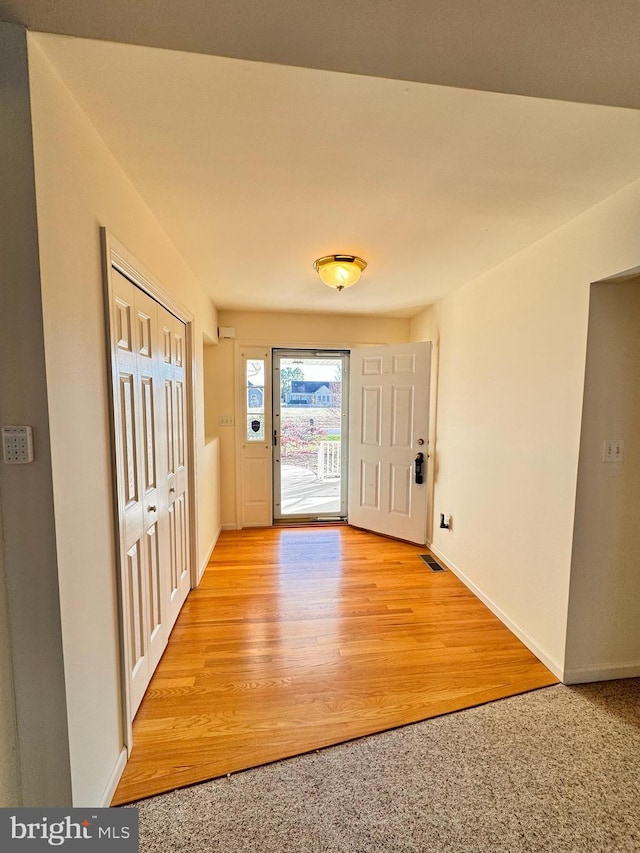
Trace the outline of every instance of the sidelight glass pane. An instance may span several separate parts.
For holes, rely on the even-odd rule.
[[[247,416],[246,433],[247,441],[256,441],[263,442],[265,438],[265,361],[261,359],[248,359],[246,363],[246,406]]]
[[[250,387],[247,391],[247,412],[256,412],[260,413],[264,412],[264,388],[258,388]]]
[[[265,441],[265,431],[264,414],[247,414],[247,441]]]
[[[263,359],[247,359],[247,386],[253,386],[264,387],[265,383],[265,363]]]

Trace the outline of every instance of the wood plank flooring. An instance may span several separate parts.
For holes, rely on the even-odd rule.
[[[419,557],[426,549],[339,525],[335,527],[251,530],[223,532],[200,587],[189,596],[134,722],[134,748],[114,798],[115,805],[390,728],[556,683],[555,678],[451,572],[431,573]]]

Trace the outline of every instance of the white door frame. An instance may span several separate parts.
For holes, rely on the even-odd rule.
[[[235,449],[236,509],[236,529],[243,529],[243,489],[242,446],[245,440],[244,405],[244,378],[242,373],[243,365],[242,352],[246,349],[264,349],[268,356],[269,382],[272,374],[272,357],[273,351],[278,349],[293,350],[312,350],[323,351],[336,350],[349,352],[355,348],[354,344],[334,342],[313,342],[287,341],[281,342],[236,340],[234,351],[235,396]],[[273,435],[270,412],[266,422],[268,429],[268,442],[272,451]],[[269,470],[269,482],[273,484],[273,455],[270,451],[268,460]],[[273,513],[271,510],[271,518],[269,525],[273,525]],[[273,490],[271,486],[270,494],[272,499]]]
[[[272,345],[250,344],[236,342],[235,353],[235,417],[236,477],[236,528],[241,529],[246,526],[270,526],[273,521],[272,496],[272,432],[271,403]],[[265,427],[264,441],[254,442],[247,442],[247,432],[246,386],[245,367],[247,358],[265,361],[264,415]],[[245,491],[245,478],[248,460],[257,463],[258,471],[261,465],[264,484],[262,491],[264,502],[258,506],[258,512],[254,514],[261,517],[257,522],[254,516],[253,522],[246,523],[248,513],[246,507],[248,501]],[[248,453],[254,453],[252,461],[247,459]]]
[[[105,227],[100,227],[102,245],[107,369],[109,377],[111,454],[112,470],[112,491],[114,526],[114,539],[117,567],[122,566],[122,521],[118,504],[117,489],[117,462],[118,444],[116,439],[115,402],[117,395],[117,380],[112,350],[115,328],[112,306],[112,281],[111,270],[114,268],[185,324],[185,369],[187,401],[188,497],[190,506],[189,519],[189,534],[191,539],[190,560],[191,589],[196,588],[198,581],[197,550],[197,526],[196,499],[197,491],[195,411],[195,359],[193,329],[193,315],[179,303]],[[122,593],[123,586],[121,581],[118,585],[119,615],[120,662],[122,691],[122,715],[124,744],[129,754],[133,745],[131,707],[125,642],[128,608],[128,604]]]

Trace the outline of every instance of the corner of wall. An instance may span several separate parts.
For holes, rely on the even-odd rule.
[[[20,807],[22,803],[20,779],[14,682],[11,658],[11,638],[6,596],[3,556],[2,519],[0,515],[0,706],[3,710],[0,719],[0,808],[11,807]]]
[[[429,545],[430,550],[443,561],[444,565],[448,567],[476,597],[486,605],[491,611],[559,680],[564,681],[565,672],[561,663],[548,653],[546,649],[542,648],[533,637],[517,623],[491,598],[471,580],[469,576],[439,549],[432,545]]]
[[[17,728],[18,756],[23,806],[67,806],[71,804],[71,776],[58,578],[58,560],[53,496],[48,397],[45,364],[38,221],[37,217],[30,86],[26,33],[22,27],[0,24],[0,53],[3,96],[0,101],[0,184],[3,188],[0,239],[0,353],[0,405],[5,423],[32,425],[34,433],[35,459],[27,465],[0,465],[0,511],[3,527],[3,565],[6,584]]]

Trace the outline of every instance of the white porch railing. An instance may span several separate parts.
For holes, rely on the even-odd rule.
[[[317,476],[320,481],[330,478],[340,478],[341,474],[341,441],[321,441],[318,447],[318,471]]]

